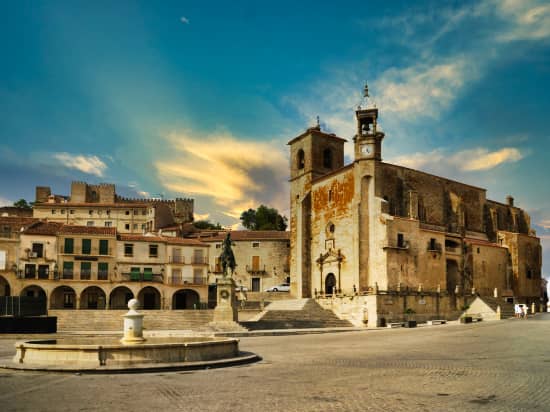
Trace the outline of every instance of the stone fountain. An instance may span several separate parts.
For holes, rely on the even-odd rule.
[[[208,336],[159,337],[143,338],[143,314],[138,312],[139,303],[135,298],[128,302],[129,311],[124,315],[124,327],[122,339],[105,337],[90,337],[80,336],[55,339],[22,341],[16,343],[16,353],[11,363],[1,366],[5,368],[56,371],[108,372],[129,372],[155,370],[173,370],[221,367],[257,361],[261,358],[254,354],[239,352],[239,339]]]

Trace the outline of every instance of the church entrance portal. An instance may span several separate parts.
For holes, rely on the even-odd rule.
[[[325,293],[330,295],[334,293],[336,288],[336,279],[334,274],[332,273],[328,273],[325,279]]]

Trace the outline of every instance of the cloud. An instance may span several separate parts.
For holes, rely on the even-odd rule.
[[[58,153],[54,153],[53,157],[59,161],[66,168],[78,170],[84,173],[94,175],[100,177],[104,176],[104,172],[107,168],[107,165],[98,157],[94,155],[80,155],[70,154],[66,152],[62,152]]]
[[[196,135],[188,130],[168,135],[165,139],[173,154],[167,158],[158,160],[154,163],[160,183],[169,191],[210,199],[222,214],[234,220],[239,218],[242,211],[250,207],[256,208],[261,202],[280,209],[285,209],[288,202],[288,160],[282,142],[262,142],[241,140],[228,133],[220,133],[208,135]]]
[[[139,190],[138,192],[137,190],[137,194],[145,198],[149,198],[150,197],[150,193],[146,191]]]
[[[13,205],[14,202],[3,197],[0,197],[0,207],[5,206],[9,206]]]
[[[498,150],[492,151],[486,148],[477,148],[465,150],[454,153],[442,148],[436,149],[430,152],[419,152],[408,155],[398,156],[390,159],[390,162],[407,167],[427,171],[433,173],[444,175],[448,175],[454,171],[469,172],[487,171],[505,163],[512,163],[521,160],[524,156],[518,149],[507,147]]]
[[[180,19],[180,21],[184,24],[189,24],[190,22],[188,18],[184,16],[183,15]]]
[[[200,214],[195,212],[194,215],[194,220],[197,221],[208,220],[208,219],[210,215],[209,213]]]
[[[531,0],[495,0],[492,2],[496,7],[497,13],[508,22],[506,30],[497,36],[497,40],[503,42],[508,42],[522,40],[540,40],[550,38],[550,4],[541,1]]]

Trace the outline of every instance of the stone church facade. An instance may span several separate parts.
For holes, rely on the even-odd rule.
[[[539,239],[531,228],[528,214],[514,205],[511,196],[503,203],[487,199],[485,189],[382,161],[382,141],[385,134],[378,129],[378,108],[356,110],[357,133],[353,140],[354,158],[352,164],[344,165],[344,138],[323,132],[319,126],[310,128],[289,142],[291,163],[290,169],[291,291],[295,297],[360,296],[353,305],[362,307],[364,319],[369,325],[380,324],[380,317],[393,318],[408,311],[435,317],[454,316],[476,295],[496,297],[510,301],[540,304],[542,252]]]

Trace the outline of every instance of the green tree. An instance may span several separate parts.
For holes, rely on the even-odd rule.
[[[13,203],[13,206],[24,209],[32,209],[33,202],[28,202],[24,199],[22,198],[17,201]]]
[[[261,204],[256,210],[252,209],[249,209],[243,212],[240,217],[241,222],[244,227],[250,230],[275,230],[284,231],[287,226],[287,218],[279,214],[278,210]]]
[[[213,223],[208,220],[198,220],[200,221],[195,221],[193,224],[195,228],[200,229],[222,230],[224,228],[218,223]]]

